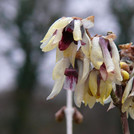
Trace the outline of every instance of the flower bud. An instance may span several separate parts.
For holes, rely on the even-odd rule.
[[[122,69],[128,72],[130,71],[128,64],[125,62],[120,62],[120,65],[121,69]]]
[[[123,81],[125,81],[129,79],[129,73],[126,71],[122,69],[121,72],[122,78],[123,76]]]
[[[64,111],[66,107],[64,105],[62,108],[55,113],[55,117],[56,121],[60,122],[63,121],[63,120],[65,116],[65,115]]]

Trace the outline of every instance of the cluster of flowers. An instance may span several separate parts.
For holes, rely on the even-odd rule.
[[[55,80],[55,84],[50,95],[49,95],[47,99],[51,99],[57,95],[61,90],[63,86],[65,89],[74,91],[74,99],[76,106],[80,107],[82,102],[92,108],[96,102],[100,102],[103,105],[110,100],[112,101],[110,96],[111,92],[116,90],[116,85],[120,85],[124,83],[127,85],[122,96],[122,112],[129,112],[132,118],[134,119],[134,78],[132,74],[130,77],[130,70],[128,71],[125,66],[129,67],[125,61],[120,61],[120,56],[117,48],[113,40],[116,38],[115,34],[109,32],[106,36],[98,35],[91,37],[88,31],[88,29],[94,26],[94,16],[91,16],[84,19],[76,17],[63,17],[59,19],[54,23],[52,24],[44,38],[41,42],[41,47],[42,51],[46,52],[56,48],[56,64],[53,71],[53,80]]]

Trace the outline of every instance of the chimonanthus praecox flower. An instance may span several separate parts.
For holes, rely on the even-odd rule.
[[[55,80],[55,84],[50,95],[49,95],[47,99],[51,99],[59,93],[63,86],[63,84],[65,89],[73,90],[75,92],[74,94],[74,98],[76,105],[80,105],[80,104],[83,99],[84,85],[84,81],[87,77],[89,72],[89,61],[91,45],[91,41],[87,33],[87,29],[93,27],[94,23],[94,18],[95,17],[91,16],[90,17],[83,19],[76,17],[63,17],[57,20],[49,29],[43,40],[40,42],[42,43],[41,47],[42,51],[46,52],[56,48],[56,66],[54,67],[53,74],[53,79]],[[78,57],[80,52],[80,55],[84,55],[82,60],[79,58],[75,58]]]
[[[91,56],[91,61],[96,69],[100,71],[101,76],[104,81],[106,81],[108,79],[115,82],[115,83],[120,84],[120,83],[122,80],[121,72],[119,64],[120,63],[120,59],[119,55],[118,50],[113,40],[115,37],[115,35],[114,34],[110,34],[106,36],[97,36],[92,39],[92,43]]]
[[[86,29],[88,29],[94,26],[94,16],[91,16],[84,19],[83,19],[76,17],[63,17],[59,19],[54,23],[52,25],[49,29],[43,40],[40,42],[42,43],[41,47],[42,51],[46,52],[51,50],[55,48],[57,48],[56,53],[56,61],[58,61],[62,58],[64,57],[68,57],[69,58],[72,65],[74,66],[75,57],[76,53],[80,46],[81,44],[82,52],[88,56],[89,56],[89,43],[91,43],[91,42],[87,34]]]

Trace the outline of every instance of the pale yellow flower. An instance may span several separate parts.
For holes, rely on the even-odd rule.
[[[93,38],[92,41],[91,57],[90,57],[94,67],[99,70],[100,70],[100,73],[102,70],[102,77],[104,81],[107,79],[111,79],[111,81],[113,81],[119,85],[122,80],[121,72],[119,62],[120,62],[120,58],[119,55],[118,50],[114,42],[113,43],[113,39],[109,36],[105,36],[99,37],[101,36],[97,36]]]
[[[67,58],[69,58],[70,62],[74,68],[75,60],[75,58],[77,50],[81,47],[82,50],[85,55],[89,58],[90,52],[91,41],[87,34],[86,29],[90,28],[94,26],[94,16],[91,16],[84,19],[83,19],[76,17],[63,17],[59,19],[54,23],[52,25],[49,29],[43,40],[40,42],[42,43],[41,47],[42,51],[46,52],[51,50],[55,48],[57,48],[56,51],[56,62],[57,62],[64,57]]]

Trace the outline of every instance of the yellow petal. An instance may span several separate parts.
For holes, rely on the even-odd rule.
[[[92,108],[96,102],[96,98],[94,96],[90,96],[88,104],[89,107]]]
[[[75,89],[74,96],[74,101],[77,106],[80,107],[81,105],[82,99],[83,101],[84,91],[85,83],[81,83],[81,80],[80,82],[82,75],[82,69],[83,71],[82,61],[78,60],[77,62],[78,66],[78,75],[79,73],[78,77],[78,81]]]
[[[70,61],[73,67],[74,67],[75,63],[75,59],[77,50],[77,45],[74,44],[74,42],[72,42],[67,49],[63,52],[64,56],[64,57],[69,58]]]
[[[82,100],[83,102],[84,89],[84,83],[81,84],[78,82],[75,89],[74,96],[74,101],[78,108],[79,106],[80,108],[81,104]]]
[[[112,58],[114,65],[115,71],[114,69],[115,76],[118,81],[122,81],[122,77],[120,67],[119,65],[120,59],[118,50],[114,42],[112,41],[114,40],[109,39],[109,43],[111,48],[112,48]]]
[[[103,102],[104,103],[106,92],[107,92],[107,88],[105,83],[102,79],[100,83],[100,95],[101,99]]]
[[[83,98],[85,105],[89,104],[88,105],[91,109],[94,105],[96,101],[96,98],[95,97],[90,95],[88,92],[89,92],[88,81],[87,81],[84,88],[84,94]]]
[[[55,37],[53,43],[54,44],[60,41],[62,37],[62,33],[63,29],[59,29],[59,31],[58,29]]]
[[[97,76],[99,73],[100,72],[94,70],[90,72],[89,77],[89,86],[90,90],[94,97],[95,95],[96,97],[97,89]]]
[[[103,63],[103,58],[102,51],[99,44],[99,37],[94,37],[92,41],[92,45],[91,56],[91,61],[96,69],[100,69],[100,67]]]
[[[53,36],[48,43],[47,45],[46,43],[46,46],[42,48],[42,51],[47,52],[47,51],[51,51],[52,49],[57,48],[55,47],[59,44],[57,43],[53,44],[53,43],[55,36]]]
[[[61,77],[60,79],[56,80],[53,88],[51,93],[47,98],[47,100],[53,99],[61,90],[63,86],[65,78],[65,76]]]
[[[84,57],[83,64],[83,72],[81,81],[84,82],[87,78],[89,74],[89,72],[91,69],[90,60],[88,58]]]
[[[124,103],[128,96],[132,88],[133,84],[134,77],[132,77],[128,82],[124,91],[122,98],[122,103]]]
[[[106,81],[106,90],[105,99],[107,99],[110,95],[113,88],[112,82]]]
[[[70,17],[63,17],[59,19],[52,24],[47,33],[41,42],[41,43],[45,41],[51,36],[52,36],[56,29],[63,28],[69,24],[73,19]]]
[[[81,45],[81,47],[82,51],[87,58],[89,58],[91,53],[91,41],[86,32],[85,31],[83,37],[82,42],[86,44],[85,45]]]
[[[55,38],[52,36],[51,36],[41,44],[40,48],[43,49],[49,42],[52,38],[52,37]]]
[[[63,52],[59,50],[58,46],[57,45],[56,52],[56,62],[57,62],[63,58]]]
[[[81,26],[81,21],[79,20],[74,20],[74,24],[73,37],[75,41],[77,41],[82,40],[82,36],[80,28]]]
[[[89,86],[88,82],[89,84],[89,79],[90,78],[86,79],[85,83],[84,90],[83,100],[85,104],[85,107],[89,102],[89,98],[90,94],[88,93],[90,89],[89,90]]]
[[[86,28],[88,29],[94,26],[94,16],[90,16],[82,20],[82,23],[85,29]]]
[[[64,76],[65,69],[69,67],[69,62],[67,58],[63,58],[58,62],[57,63],[54,68],[53,71],[53,75],[52,73],[53,80],[55,80],[59,79]]]
[[[59,20],[53,27],[54,29],[58,29],[66,27],[73,19],[72,17],[63,17],[60,19]]]

